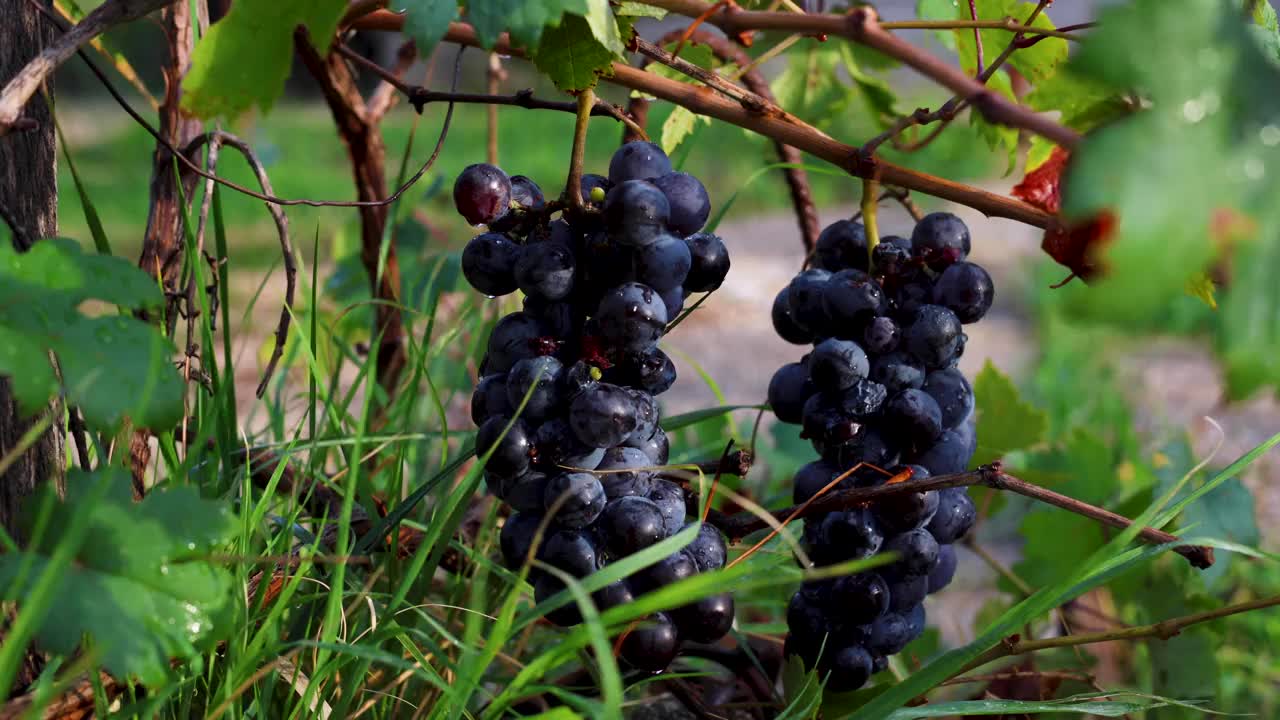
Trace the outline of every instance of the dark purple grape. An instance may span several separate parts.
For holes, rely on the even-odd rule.
[[[618,382],[641,390],[655,396],[667,391],[675,382],[677,373],[673,362],[667,354],[655,347],[625,355],[618,367]]]
[[[912,456],[910,463],[925,467],[933,476],[962,472],[966,470],[973,452],[969,438],[957,429],[950,429],[944,431],[932,445]]]
[[[686,513],[686,506],[684,494],[680,487],[671,481],[655,477],[647,497],[655,503],[662,511],[668,535],[674,535],[683,527]]]
[[[972,500],[964,488],[948,488],[940,491],[939,508],[926,528],[939,544],[949,544],[958,541],[970,530],[976,521],[977,513]]]
[[[814,601],[813,596],[802,590],[793,594],[788,606],[786,615],[789,632],[787,640],[786,652],[798,654],[805,661],[807,666],[812,667],[817,661],[820,653],[824,647],[830,652],[831,643],[829,637],[831,630],[827,609]]]
[[[833,564],[839,562],[870,557],[878,552],[886,539],[871,513],[862,507],[849,510],[831,512],[821,520],[819,534],[822,546],[820,553],[823,564]]]
[[[629,247],[642,247],[652,243],[665,233],[670,210],[666,197],[654,184],[642,180],[632,180],[614,186],[607,195],[603,209],[605,225],[611,238],[621,245]]]
[[[627,438],[634,436],[638,439],[646,439],[652,436],[657,427],[660,420],[660,412],[656,401],[653,396],[643,391],[625,387],[635,403],[637,423],[636,428]]]
[[[862,645],[852,645],[841,648],[828,656],[830,660],[824,664],[828,672],[825,689],[831,692],[841,693],[854,691],[863,686],[871,677],[873,663],[871,654]]]
[[[608,180],[616,185],[628,181],[653,179],[673,172],[671,162],[663,150],[654,143],[642,141],[634,141],[622,145],[610,159]]]
[[[880,411],[888,395],[888,391],[883,385],[868,379],[861,379],[843,392],[840,397],[840,406],[845,414],[861,422],[869,421],[874,415]]]
[[[532,444],[527,426],[522,419],[512,419],[502,416],[494,416],[481,425],[476,436],[476,448],[477,456],[483,459],[486,453],[492,452],[485,464],[485,470],[498,478],[513,478],[523,474],[529,469]]]
[[[547,484],[544,496],[544,502],[549,514],[553,514],[554,520],[561,528],[578,529],[587,527],[595,521],[603,511],[606,503],[604,488],[597,477],[587,472],[571,472],[553,477]]]
[[[619,657],[629,665],[638,669],[651,672],[659,672],[667,668],[678,654],[681,640],[678,629],[666,613],[654,613],[629,630],[621,641]]]
[[[568,603],[548,612],[545,616],[547,620],[561,627],[570,627],[581,623],[583,619],[580,610],[575,602],[571,598]],[[534,582],[534,596],[535,602],[541,604],[565,589],[564,582],[548,573],[538,577]]]
[[[908,635],[913,640],[921,635],[926,625],[926,610],[922,604],[917,604],[904,614],[907,625]]]
[[[936,491],[921,492],[918,491],[887,496],[874,502],[872,508],[877,520],[887,533],[899,533],[923,526],[930,521],[938,509],[939,499]],[[911,479],[921,479],[914,473]],[[923,472],[924,477],[928,477],[928,472]]]
[[[568,418],[570,427],[581,442],[596,448],[608,448],[622,443],[635,429],[637,424],[635,401],[625,389],[608,383],[601,383],[580,393],[571,401]]]
[[[604,451],[604,458],[596,468],[607,497],[611,499],[634,495],[643,496],[650,491],[654,472],[640,468],[654,467],[652,461],[642,450],[633,447],[617,446]]]
[[[682,638],[694,642],[709,643],[717,641],[730,631],[733,625],[735,605],[732,595],[728,592],[709,596],[675,609],[671,614],[678,627]]]
[[[815,387],[822,391],[840,391],[851,387],[857,382],[867,377],[870,367],[867,355],[857,343],[847,340],[830,338],[816,345],[807,362],[810,377]]]
[[[907,389],[889,398],[882,409],[885,427],[908,445],[921,448],[930,446],[943,431],[940,408],[932,396],[922,390]]]
[[[669,443],[665,432],[659,427],[654,432],[653,436],[642,441],[631,436],[624,442],[624,446],[638,448],[649,457],[652,466],[661,466],[667,463],[669,456]]]
[[[508,212],[512,189],[511,180],[502,170],[492,165],[484,164],[474,164],[465,168],[456,179],[453,191],[453,197],[457,211],[472,225],[482,225],[496,220]]]
[[[865,271],[868,269],[869,257],[868,242],[863,224],[847,220],[838,220],[822,230],[816,242],[815,259],[816,266],[834,273],[849,268]]]
[[[913,251],[917,256],[926,262],[931,269],[940,272],[950,265],[965,259],[970,251],[971,243],[969,229],[954,213],[936,212],[926,216],[919,221],[913,230],[911,239]]]
[[[711,204],[707,191],[701,182],[693,176],[682,172],[671,172],[654,178],[652,182],[664,193],[670,206],[669,229],[683,237],[698,232],[706,222],[710,214]]]
[[[678,318],[684,307],[684,302],[686,298],[686,294],[682,287],[676,287],[659,293],[668,317],[673,321]]]
[[[510,204],[516,211],[508,212],[489,224],[492,229],[505,232],[517,230],[533,220],[532,215],[542,211],[545,207],[545,197],[540,187],[532,180],[526,176],[519,175],[510,177],[511,190]]]
[[[890,612],[881,616],[869,625],[866,647],[875,654],[886,655],[891,655],[901,651],[911,640],[910,628],[906,619],[900,613]]]
[[[719,288],[725,279],[730,268],[730,257],[726,246],[721,238],[711,233],[694,233],[685,238],[691,254],[691,268],[684,282],[684,289],[688,292],[710,292]]]
[[[833,274],[823,288],[822,300],[825,312],[836,335],[841,337],[858,338],[861,334],[860,330],[884,309],[885,301],[881,285],[862,270],[848,269]]]
[[[590,533],[577,530],[561,530],[553,532],[547,537],[539,557],[548,564],[576,578],[583,578],[593,573],[603,565],[599,549]]]
[[[840,609],[842,615],[847,622],[860,625],[869,623],[888,610],[890,597],[888,584],[875,572],[863,572],[836,579],[831,592],[832,604]]]
[[[584,444],[571,429],[568,422],[563,417],[554,417],[542,423],[535,432],[533,441],[537,463],[548,472],[560,472],[567,468],[586,470],[596,469],[604,457],[605,449]]]
[[[853,467],[861,463],[870,466],[883,468],[895,464],[898,458],[898,449],[888,436],[875,427],[863,426],[852,439],[836,443],[828,443],[818,449],[824,458],[842,467]]]
[[[767,401],[774,414],[780,421],[797,425],[802,421],[804,404],[816,391],[808,376],[808,371],[803,363],[796,362],[781,366],[773,375],[768,386]]]
[[[514,243],[505,234],[490,232],[474,236],[464,247],[461,258],[461,266],[463,275],[471,286],[480,292],[491,297],[509,294],[518,288],[514,273],[522,248]]]
[[[500,497],[515,510],[519,512],[541,513],[544,507],[544,498],[546,486],[549,479],[547,475],[537,470],[532,470],[520,476],[503,482]]]
[[[654,346],[661,337],[669,318],[662,299],[657,291],[640,283],[629,282],[607,292],[601,300],[595,316],[601,336],[612,344],[629,351],[645,350]]]
[[[516,312],[507,315],[498,321],[489,336],[487,347],[488,364],[485,373],[506,373],[518,360],[538,356],[538,340],[547,335],[544,328],[534,316],[522,312]]]
[[[826,286],[832,274],[822,269],[812,268],[802,272],[794,277],[789,286],[787,295],[789,304],[790,317],[795,324],[815,336],[822,337],[830,337],[829,329],[832,323],[827,313],[823,299]]]
[[[637,573],[632,581],[635,590],[640,594],[648,593],[692,577],[698,572],[697,564],[687,552],[680,550],[660,560]]]
[[[544,328],[546,336],[556,338],[566,338],[579,335],[584,319],[584,313],[580,311],[574,303],[567,301],[551,301],[535,296],[525,296],[523,303],[523,312],[532,317]]]
[[[513,409],[507,400],[506,381],[506,374],[491,374],[480,377],[473,391],[470,409],[472,421],[478,426],[482,424],[491,417],[499,415],[511,416]]]
[[[609,584],[594,593],[592,598],[598,609],[602,612],[611,608],[628,604],[634,601],[634,596],[626,580],[620,580]]]
[[[895,321],[887,316],[876,316],[866,323],[862,331],[861,343],[867,353],[873,356],[878,356],[886,354],[896,349],[901,337],[901,330]]]
[[[926,373],[922,364],[913,357],[904,352],[898,351],[877,358],[871,363],[870,379],[884,386],[891,395],[910,388],[921,388],[926,378]]]
[[[954,545],[950,544],[940,545],[938,561],[927,577],[928,593],[936,593],[949,585],[954,577],[958,564],[958,559]]]
[[[684,550],[694,559],[700,572],[705,572],[721,569],[725,564],[727,557],[727,548],[724,536],[718,529],[709,524],[701,524],[698,534]]]
[[[905,277],[911,274],[915,268],[913,263],[911,244],[909,239],[898,236],[887,236],[881,238],[879,243],[872,252],[872,259],[876,274],[896,279]]]
[[[818,392],[811,396],[805,403],[801,414],[802,437],[815,442],[841,442],[851,438],[861,429],[861,425],[844,411],[840,393]]]
[[[544,241],[524,246],[519,258],[514,265],[514,276],[519,289],[529,296],[534,296],[551,301],[563,299],[569,295],[573,288],[575,269],[575,258],[571,248],[557,242]]]
[[[600,523],[605,535],[609,550],[619,557],[630,555],[646,548],[667,537],[662,512],[655,503],[645,497],[627,496],[610,501],[606,507]]]
[[[961,332],[961,323],[952,311],[937,305],[924,305],[917,310],[914,320],[906,329],[903,336],[903,347],[929,368],[947,367],[957,355]]]
[[[580,360],[564,370],[561,376],[561,382],[563,395],[566,400],[571,400],[580,393],[598,385],[603,375],[602,371],[596,366],[584,360]]]
[[[904,328],[914,320],[916,314],[921,307],[932,302],[932,286],[927,276],[922,274],[912,282],[908,282],[897,287],[889,304],[891,316]]]
[[[921,389],[928,394],[937,402],[941,412],[942,428],[953,428],[959,426],[974,410],[975,400],[970,384],[961,372],[954,368],[946,368],[929,372]]]
[[[512,408],[518,408],[522,418],[534,423],[541,422],[560,407],[563,397],[561,382],[564,366],[553,356],[539,356],[521,360],[514,364],[507,377],[507,391],[508,401]],[[525,399],[526,393],[528,397],[527,403]]]
[[[785,341],[795,344],[808,344],[815,339],[814,334],[799,325],[792,316],[790,296],[790,287],[784,287],[775,297],[772,307],[771,316],[775,332]]]
[[[928,578],[926,574],[897,579],[889,585],[890,611],[905,614],[913,607],[918,605],[924,600],[928,593]]]
[[[977,264],[966,262],[958,262],[947,268],[937,279],[933,288],[933,302],[952,310],[962,323],[973,323],[979,321],[991,307],[995,293],[993,281],[987,271]]]
[[[897,553],[898,559],[885,570],[896,578],[921,577],[927,575],[937,562],[939,545],[932,534],[924,529],[916,529],[892,536],[883,545],[883,551]]]
[[[513,570],[520,568],[525,562],[532,547],[535,534],[542,520],[542,516],[538,514],[517,512],[506,519],[500,533],[500,546],[506,567]]]
[[[658,236],[655,241],[637,250],[635,254],[635,267],[636,279],[641,283],[660,291],[665,291],[681,288],[690,271],[692,261],[689,248],[683,239],[665,233]]]
[[[818,460],[806,464],[797,471],[793,479],[793,503],[798,504],[806,502],[827,487],[841,472],[839,468],[823,460]]]

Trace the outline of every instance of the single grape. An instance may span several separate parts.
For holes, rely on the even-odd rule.
[[[524,402],[521,417],[531,422],[540,422],[558,409],[563,399],[561,380],[563,365],[553,356],[540,356],[521,360],[514,364],[507,377],[507,396],[511,407],[519,409]],[[527,403],[524,399],[528,395]]]
[[[553,477],[547,484],[544,496],[544,502],[548,512],[553,514],[555,522],[562,528],[579,529],[589,526],[603,512],[606,502],[606,498],[603,486],[595,476],[587,472],[571,472]]]
[[[933,288],[933,302],[946,307],[954,312],[962,323],[973,323],[979,321],[989,310],[994,299],[994,284],[988,272],[977,264],[969,262],[959,262],[950,266],[938,277]]]
[[[865,350],[872,356],[878,356],[886,354],[896,349],[901,337],[901,330],[895,321],[890,317],[881,315],[872,318],[863,328],[861,343]]]
[[[683,237],[698,232],[706,222],[710,214],[711,204],[707,191],[701,182],[693,176],[682,172],[672,172],[654,178],[652,182],[664,193],[670,206],[669,229]]]
[[[628,437],[634,436],[638,439],[645,439],[651,437],[658,426],[660,419],[660,412],[656,401],[653,396],[643,391],[630,388],[624,388],[633,399],[636,409],[636,416],[637,422],[636,427]]]
[[[629,604],[634,601],[634,596],[627,581],[621,580],[609,584],[594,593],[592,598],[598,609],[602,611],[615,607]]]
[[[665,669],[675,658],[679,651],[681,641],[677,627],[667,614],[659,612],[650,616],[628,631],[622,640],[619,654],[621,659],[631,666],[644,671],[659,672]]]
[[[891,655],[901,651],[911,640],[910,628],[906,619],[900,613],[890,612],[880,616],[868,626],[867,648],[874,653],[884,655]]]
[[[654,143],[642,141],[634,141],[622,145],[610,159],[608,180],[616,185],[628,181],[653,179],[672,172],[671,162],[663,150]]]
[[[514,243],[505,234],[490,232],[474,236],[464,247],[461,258],[461,266],[464,278],[478,291],[489,296],[499,296],[508,294],[518,289],[514,273],[522,248]]]
[[[872,252],[872,258],[875,272],[879,275],[895,279],[904,278],[910,275],[915,269],[912,260],[912,250],[910,240],[899,236],[886,236],[881,238],[879,243]]]
[[[889,303],[890,315],[904,328],[914,320],[916,314],[921,307],[932,302],[932,283],[926,275],[921,274],[913,281],[902,284],[897,287]]]
[[[888,395],[887,389],[879,383],[865,378],[859,380],[840,394],[840,406],[845,414],[863,423],[868,422],[880,411]]]
[[[667,463],[669,456],[669,443],[666,434],[659,426],[650,438],[643,440],[639,440],[630,435],[623,445],[638,449],[645,453],[650,460],[652,466],[661,466]]]
[[[682,638],[689,641],[707,643],[715,642],[729,632],[734,622],[734,600],[729,592],[709,596],[674,610],[672,616],[678,627]]]
[[[837,336],[850,338],[862,335],[860,330],[885,307],[885,299],[882,287],[863,270],[847,269],[833,274],[823,287],[822,296],[823,307]]]
[[[512,189],[511,179],[500,169],[490,164],[474,164],[465,168],[456,179],[453,191],[455,206],[458,212],[472,225],[482,225],[496,220],[508,212]]]
[[[961,325],[959,320],[951,310],[937,305],[924,305],[919,308],[912,323],[908,326],[904,334],[904,347],[927,367],[934,368],[945,367],[956,357],[961,333]]]
[[[581,623],[583,619],[580,611],[576,603],[571,599],[565,604],[548,612],[545,616],[548,621],[561,627],[570,627]],[[540,576],[534,582],[534,596],[535,602],[541,604],[565,589],[564,582],[548,573]]]
[[[869,258],[868,242],[863,224],[847,220],[839,220],[822,230],[816,242],[815,257],[815,265],[832,273],[849,268],[860,270],[865,272],[868,268]]]
[[[544,241],[524,246],[514,266],[514,278],[520,290],[529,296],[534,296],[547,300],[559,300],[568,296],[573,288],[575,269],[575,258],[571,248],[557,242]]]
[[[896,351],[877,358],[871,363],[870,379],[884,386],[891,395],[910,388],[921,388],[926,378],[926,373],[922,364],[912,356],[904,352]]]
[[[710,292],[719,288],[728,274],[730,267],[730,257],[726,246],[721,238],[713,234],[700,232],[689,235],[684,239],[691,253],[691,268],[684,282],[684,287],[687,292]]]
[[[977,514],[974,504],[964,488],[948,488],[940,491],[939,508],[926,528],[939,544],[949,544],[958,541],[970,530],[976,521]]]
[[[545,197],[540,187],[531,179],[522,175],[510,176],[511,189],[510,194],[510,205],[518,212],[508,212],[489,224],[492,229],[505,232],[519,229],[530,220],[530,214],[542,211],[545,207]]]
[[[533,442],[536,459],[539,466],[550,472],[561,472],[566,468],[585,470],[595,470],[603,460],[606,450],[583,443],[572,430],[567,420],[561,417],[554,417],[542,423],[534,433]]]
[[[727,548],[724,536],[718,529],[711,525],[705,523],[700,526],[698,534],[684,550],[694,559],[700,572],[716,570],[724,567],[727,557]]]
[[[630,247],[640,247],[653,243],[665,232],[670,210],[665,195],[652,183],[641,180],[632,180],[617,185],[609,191],[604,204],[604,221],[610,237],[619,244]]]
[[[817,390],[809,379],[808,371],[803,363],[795,362],[781,366],[773,375],[769,383],[767,393],[767,401],[774,414],[780,421],[797,425],[802,421],[804,404]]]
[[[620,444],[635,430],[637,423],[635,403],[625,389],[608,383],[602,383],[580,393],[571,401],[568,418],[570,427],[581,442],[596,448],[608,448]]]
[[[925,577],[937,562],[939,546],[933,535],[925,529],[915,529],[890,537],[883,545],[883,551],[897,553],[898,559],[885,570],[897,578]]]
[[[535,534],[542,520],[542,515],[534,513],[516,512],[506,519],[500,532],[500,548],[507,568],[514,570],[520,568],[525,562],[532,547]]]
[[[658,505],[663,514],[667,535],[673,535],[683,527],[686,513],[686,506],[684,494],[680,487],[671,481],[655,477],[647,497]]]
[[[801,415],[802,437],[817,442],[841,442],[852,438],[861,428],[854,418],[845,413],[841,401],[841,392],[817,392],[806,401]]]
[[[523,312],[515,312],[505,316],[496,324],[490,334],[487,347],[488,364],[485,373],[506,373],[517,361],[538,355],[538,340],[548,334],[536,318]]]
[[[580,335],[585,315],[574,303],[567,301],[550,301],[537,296],[525,296],[523,303],[523,312],[533,318],[544,328],[546,336],[556,338],[567,338]]]
[[[626,350],[633,351],[645,350],[654,346],[661,336],[669,319],[664,303],[657,291],[643,284],[631,282],[619,286],[606,293],[600,302],[595,316],[602,336],[609,342]]]
[[[965,259],[970,251],[971,243],[969,229],[954,213],[936,212],[926,216],[919,221],[913,230],[911,240],[914,253],[928,264],[931,269],[940,272],[950,265]]]
[[[906,389],[888,399],[882,412],[886,428],[913,447],[928,447],[936,440],[943,430],[940,408],[932,396],[922,390]]]
[[[651,243],[637,250],[635,254],[635,269],[636,279],[641,283],[660,291],[666,291],[680,288],[690,272],[692,261],[689,247],[683,239],[665,233],[660,235]]]
[[[958,564],[958,559],[954,545],[950,544],[940,545],[939,556],[937,563],[927,576],[928,590],[930,594],[938,592],[950,584],[955,575]]]
[[[642,570],[633,577],[632,583],[636,591],[640,594],[651,592],[691,577],[698,572],[697,564],[687,552],[681,550],[671,554]]]
[[[618,367],[618,383],[634,387],[655,396],[667,391],[675,382],[677,373],[674,363],[667,354],[657,347],[626,354]]]
[[[852,341],[830,338],[816,345],[808,360],[809,375],[815,387],[822,391],[838,391],[847,389],[869,374],[869,361],[866,354],[858,344]]]
[[[898,533],[924,526],[930,521],[938,509],[939,499],[936,491],[918,491],[887,496],[875,502],[872,507],[877,520],[887,533]],[[914,474],[912,479],[919,479]]]
[[[928,593],[928,579],[927,574],[900,578],[889,584],[890,611],[905,614],[913,607],[918,605],[924,600]]]
[[[491,417],[498,415],[511,415],[513,409],[507,400],[506,379],[506,374],[492,374],[482,376],[478,381],[473,391],[470,409],[472,421],[478,426],[482,424]]]
[[[829,443],[817,449],[824,458],[842,467],[853,467],[860,463],[883,468],[896,464],[899,454],[898,448],[885,433],[872,426],[864,426],[852,439],[837,443]]]
[[[628,496],[609,501],[606,507],[600,523],[603,528],[609,550],[620,557],[630,555],[646,548],[667,537],[662,512],[655,503],[645,497]]]
[[[907,625],[908,635],[913,640],[921,635],[926,625],[926,610],[922,604],[917,604],[904,614]]]
[[[495,416],[486,421],[479,429],[476,438],[476,455],[481,458],[492,451],[485,463],[485,470],[499,478],[514,478],[524,473],[529,469],[532,444],[529,431],[524,421],[518,418],[512,419],[501,416]]]
[[[603,375],[602,371],[596,366],[585,360],[579,360],[564,370],[561,375],[562,392],[565,399],[570,401],[579,394],[598,385]]]
[[[887,611],[889,606],[890,592],[888,584],[875,572],[864,572],[837,578],[831,592],[833,605],[839,608],[845,619],[849,622],[860,625],[872,622],[880,615]]]
[[[812,268],[802,272],[794,277],[789,286],[788,293],[790,316],[794,323],[815,336],[828,337],[833,334],[828,331],[833,322],[827,313],[824,301],[825,289],[831,277],[831,273],[823,269]]]
[[[872,676],[872,656],[862,645],[849,645],[831,654],[829,662],[825,663],[828,671],[827,680],[824,688],[831,692],[841,693],[854,691],[863,686]]]
[[[596,468],[607,497],[611,499],[627,496],[644,496],[650,491],[653,471],[640,469],[654,467],[650,458],[640,449],[631,447],[617,446],[604,451],[604,458]]]
[[[832,564],[844,561],[869,557],[878,552],[885,541],[884,535],[870,512],[862,507],[854,509],[829,513],[821,520],[819,534],[822,543],[821,554],[824,564]]]
[[[519,512],[539,513],[543,511],[545,490],[549,479],[547,475],[537,470],[531,470],[521,475],[502,483],[502,492],[500,497],[515,510]]]
[[[793,478],[793,503],[798,504],[806,502],[827,487],[841,472],[839,468],[823,460],[817,460],[801,466]]]
[[[975,405],[975,400],[970,384],[961,372],[955,368],[945,368],[929,372],[921,389],[930,395],[937,403],[941,412],[942,428],[955,428],[973,412]]]
[[[678,286],[659,293],[668,317],[673,321],[678,318],[683,309],[686,294],[682,287]]]
[[[577,530],[561,530],[550,533],[539,557],[548,564],[559,569],[576,578],[584,578],[597,570],[603,564],[599,549],[590,533]]]
[[[815,339],[814,334],[797,323],[792,315],[789,287],[784,287],[775,297],[772,307],[771,314],[772,323],[776,333],[785,341],[795,344],[808,344]]]
[[[969,439],[957,429],[944,430],[933,444],[912,456],[910,462],[924,467],[933,475],[941,475],[962,472],[966,469],[973,452]]]

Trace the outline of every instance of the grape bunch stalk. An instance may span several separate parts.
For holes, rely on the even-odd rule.
[[[984,268],[967,260],[971,242],[968,227],[952,213],[934,213],[918,221],[909,238],[889,235],[871,247],[863,225],[843,219],[825,228],[818,238],[811,266],[797,275],[775,298],[771,314],[776,333],[793,344],[814,344],[808,355],[777,370],[770,381],[767,400],[779,421],[798,424],[821,458],[802,467],[793,478],[794,502],[802,504],[822,492],[879,485],[894,480],[965,471],[975,450],[974,397],[970,384],[956,366],[967,341],[962,325],[979,321],[993,304],[994,285]],[[966,534],[976,520],[976,510],[964,487],[893,495],[858,507],[805,517],[803,543],[814,564],[830,565],[892,551],[897,557],[891,564],[848,576],[805,583],[789,603],[787,650],[824,675],[831,691],[850,691],[862,686],[925,628],[924,598],[950,584],[956,569],[954,543]]]
[[[468,166],[453,187],[456,208],[469,223],[488,226],[466,244],[461,258],[463,275],[476,290],[493,297],[521,291],[524,309],[504,316],[492,330],[471,405],[480,457],[490,453],[483,473],[489,491],[515,510],[502,527],[500,541],[505,562],[514,569],[525,565],[541,527],[547,527],[529,577],[539,602],[564,589],[564,575],[582,579],[611,562],[648,548],[687,526],[684,489],[654,472],[668,461],[669,447],[655,397],[670,388],[677,377],[674,363],[657,345],[691,293],[711,292],[721,285],[729,269],[728,251],[719,236],[701,231],[710,213],[710,199],[701,181],[673,169],[668,157],[652,142],[632,142],[621,147],[611,159],[607,177],[588,173],[580,178],[584,207],[565,206],[557,219],[536,183],[486,164]],[[620,644],[620,659],[637,670],[658,671],[670,665],[684,641],[711,642],[725,635],[734,620],[734,601],[726,592],[650,617],[628,630]],[[603,610],[700,572],[722,568],[726,559],[725,540],[718,530],[704,525],[692,543],[635,574],[594,592],[594,603]],[[582,622],[578,607],[572,603],[548,614],[548,620],[565,627]]]

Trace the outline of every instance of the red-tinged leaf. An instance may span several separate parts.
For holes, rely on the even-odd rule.
[[[1060,208],[1060,177],[1069,157],[1069,153],[1061,147],[1055,147],[1047,160],[1034,170],[1028,173],[1021,182],[1011,190],[1012,195],[1048,213],[1057,214]]]
[[[1052,258],[1072,271],[1072,277],[1079,277],[1087,282],[1103,269],[1098,253],[1113,236],[1116,220],[1113,214],[1105,212],[1088,220],[1065,227],[1052,227],[1046,230],[1041,247]],[[1061,206],[1061,178],[1071,155],[1061,147],[1055,147],[1048,160],[1032,171],[1011,191],[1012,195],[1048,213],[1057,214]]]

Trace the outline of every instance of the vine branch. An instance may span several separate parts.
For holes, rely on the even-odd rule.
[[[832,493],[803,504],[769,512],[776,522],[847,509],[883,497],[910,492],[923,492],[948,488],[981,485],[997,490],[1013,492],[1089,518],[1118,529],[1123,529],[1132,524],[1129,519],[1107,510],[1035,485],[1003,472],[997,462],[970,471]],[[751,512],[741,512],[716,521],[717,527],[733,541],[775,524]],[[1173,549],[1197,568],[1207,568],[1214,563],[1213,549],[1205,546],[1181,546]],[[1181,542],[1177,536],[1148,526],[1140,531],[1138,537],[1149,544],[1160,545]]]

